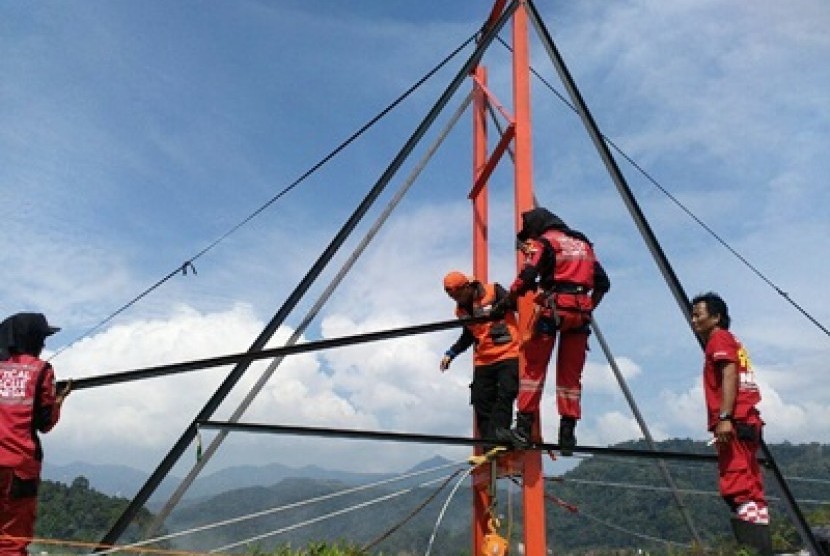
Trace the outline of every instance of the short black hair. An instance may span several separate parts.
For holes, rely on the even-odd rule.
[[[728,312],[728,307],[724,300],[716,293],[711,291],[706,293],[697,295],[692,301],[692,306],[702,302],[706,305],[707,311],[712,316],[716,315],[720,317],[719,322],[719,326],[724,329],[729,330],[731,319]]]

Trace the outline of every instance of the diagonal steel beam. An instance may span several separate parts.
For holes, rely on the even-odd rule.
[[[496,36],[518,6],[518,0],[513,0],[494,24],[487,29],[473,52],[431,109],[357,208],[309,270],[251,346],[250,351],[258,351],[262,349],[296,306],[358,224],[424,135],[479,61]],[[197,415],[100,542],[99,550],[117,541],[196,436],[196,422],[210,417],[244,374],[251,362],[247,362],[236,365],[217,390]]]

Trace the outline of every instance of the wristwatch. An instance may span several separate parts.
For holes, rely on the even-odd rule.
[[[729,412],[721,412],[718,417],[720,422],[721,421],[731,421],[733,417],[731,413]]]

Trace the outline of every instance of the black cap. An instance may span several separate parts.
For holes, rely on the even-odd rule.
[[[18,315],[22,315],[31,320],[29,325],[32,331],[36,331],[42,333],[44,337],[52,335],[60,331],[62,328],[51,326],[48,322],[45,316],[41,313],[18,313]]]
[[[38,354],[45,338],[61,330],[49,324],[45,316],[41,313],[17,313],[7,318],[0,323],[0,351],[6,353],[17,352],[33,354]]]

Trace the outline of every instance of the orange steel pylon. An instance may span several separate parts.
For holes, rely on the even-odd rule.
[[[533,208],[532,147],[529,80],[530,76],[527,13],[524,5],[520,4],[514,13],[512,21],[513,62],[513,91],[514,113],[492,153],[488,157],[487,146],[487,108],[495,100],[488,90],[485,69],[479,65],[471,74],[474,89],[473,112],[473,185],[470,195],[473,211],[473,273],[481,281],[488,281],[488,227],[487,180],[512,142],[514,153],[515,231],[521,227],[521,213]],[[546,552],[546,539],[543,474],[540,451],[528,451],[512,457],[509,466],[521,471],[523,482],[524,553],[528,556],[544,556]],[[486,465],[474,472],[473,489],[473,555],[481,555],[483,539],[488,530],[490,503],[490,475]],[[527,330],[533,303],[527,296],[518,300],[520,334]],[[507,0],[496,0],[486,25],[492,24],[503,12]],[[541,424],[537,413],[534,426],[538,436]],[[516,264],[518,268],[522,261],[517,252]],[[520,364],[520,375],[524,373],[524,360]]]

